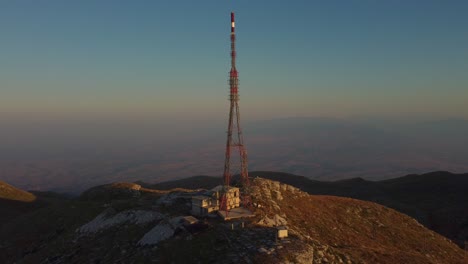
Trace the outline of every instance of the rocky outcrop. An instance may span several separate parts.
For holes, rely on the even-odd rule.
[[[145,224],[162,219],[163,215],[160,213],[154,211],[138,210],[127,210],[122,212],[116,213],[113,208],[108,208],[91,221],[77,229],[76,231],[83,234],[97,233],[98,232],[110,228],[114,226],[119,225],[126,223],[131,224],[141,225]]]
[[[269,216],[265,216],[262,218],[257,223],[258,225],[270,227],[281,226],[285,226],[288,224],[286,219],[284,218],[286,217],[282,217],[277,214],[276,214],[271,218],[267,217]]]
[[[290,185],[285,184],[275,181],[265,179],[256,177],[252,182],[252,187],[251,195],[252,193],[252,198],[256,207],[260,207],[265,206],[269,209],[277,213],[281,213],[281,202],[287,197],[297,197],[306,196],[307,194],[301,191],[297,188]]]
[[[0,257],[6,263],[138,263],[149,261],[157,263],[344,263],[379,263],[383,264],[404,263],[468,263],[464,252],[449,241],[423,227],[412,218],[380,205],[353,199],[328,196],[309,195],[296,188],[279,182],[257,178],[252,180],[251,193],[255,216],[251,218],[227,221],[217,218],[202,219],[191,225],[184,224],[184,218],[190,210],[189,199],[195,192],[181,190],[164,192],[141,189],[134,185],[107,186],[113,190],[121,190],[125,193],[142,192],[141,197],[121,196],[116,200],[71,200],[51,210],[42,210],[28,216],[26,224],[12,231],[8,237],[16,237],[17,241],[7,241],[0,243]],[[25,236],[21,234],[27,227],[31,230],[30,247],[22,248]],[[288,233],[287,237],[279,236],[285,229]],[[38,236],[38,229],[43,230],[50,230]],[[104,206],[109,208],[97,215]],[[33,228],[29,228],[29,223],[37,224]],[[85,215],[76,220],[78,214]],[[90,222],[89,216],[96,216]],[[7,228],[0,228],[0,233]]]
[[[442,237],[428,230],[412,218],[380,205],[353,199],[329,196],[316,196],[310,195],[292,186],[275,181],[259,178],[255,178],[252,182],[252,200],[256,210],[256,224],[263,227],[287,226],[289,235],[286,243],[277,243],[272,246],[257,248],[263,262],[300,263],[429,263],[463,263],[467,260],[453,243]]]

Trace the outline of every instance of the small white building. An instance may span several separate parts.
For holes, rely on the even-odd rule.
[[[219,199],[216,193],[211,195],[203,195],[193,196],[192,199],[192,204],[191,213],[194,215],[200,216],[204,216],[211,213],[219,210]]]
[[[277,227],[277,238],[281,239],[284,238],[288,237],[288,230],[286,226],[281,226]]]

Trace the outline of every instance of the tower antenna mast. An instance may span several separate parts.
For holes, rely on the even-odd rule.
[[[241,197],[241,201],[245,207],[250,205],[249,182],[248,170],[247,153],[245,149],[240,121],[239,102],[239,95],[238,90],[239,82],[238,78],[239,74],[236,67],[236,45],[235,22],[234,12],[231,12],[231,31],[230,35],[231,45],[231,69],[229,73],[229,83],[230,91],[229,96],[230,106],[225,157],[224,171],[223,175],[225,191],[231,184],[231,170],[233,172],[232,155],[235,150],[238,150],[240,159]],[[225,207],[226,201],[221,201],[221,207]]]

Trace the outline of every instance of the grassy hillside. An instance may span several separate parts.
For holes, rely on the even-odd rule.
[[[25,202],[31,202],[35,200],[36,200],[36,196],[34,194],[21,190],[10,185],[2,181],[0,181],[0,199],[11,200]]]

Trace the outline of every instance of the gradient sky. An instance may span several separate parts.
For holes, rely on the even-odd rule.
[[[341,117],[366,116],[401,117],[408,116],[468,118],[468,1],[396,0],[391,1],[357,0],[290,1],[264,0],[248,1],[192,0],[124,1],[6,0],[0,2],[0,114],[11,117],[30,114],[48,116],[88,116],[105,115],[118,118],[126,116],[154,116],[168,118],[221,119],[226,117],[228,108],[229,34],[229,12],[234,9],[236,17],[242,117],[248,119],[296,116],[320,116]]]

